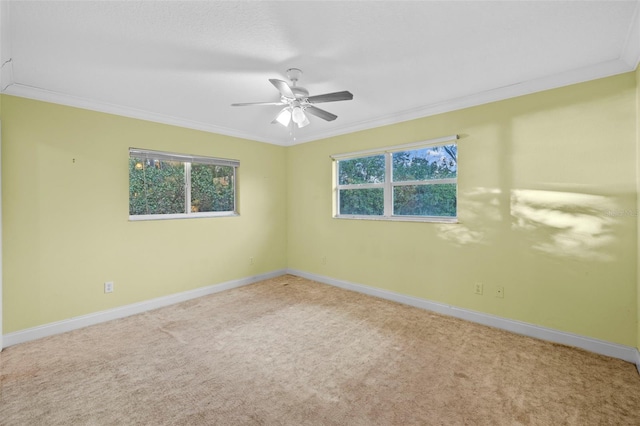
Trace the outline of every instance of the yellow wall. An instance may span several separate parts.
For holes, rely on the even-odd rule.
[[[2,157],[4,296],[4,333],[187,290],[288,267],[631,346],[638,346],[638,219],[630,212],[637,208],[639,137],[636,132],[639,71],[632,73],[287,148],[3,95],[2,99]],[[332,183],[330,154],[418,141],[459,133],[459,224],[443,224],[332,219]],[[128,147],[133,147],[240,159],[239,194],[240,217],[138,222],[128,222]],[[102,282],[115,281],[115,293],[104,295]],[[484,296],[473,295],[473,283],[484,282]],[[505,286],[505,299],[493,297],[496,286]]]
[[[637,342],[637,220],[630,212],[636,208],[636,85],[634,72],[617,76],[453,112],[290,147],[287,152],[288,188],[288,263],[291,268],[353,282],[631,346]],[[459,224],[442,224],[332,219],[332,183],[330,155],[427,139],[459,133]],[[473,283],[484,283],[484,295],[473,294]],[[504,299],[495,298],[495,286],[505,286]]]
[[[285,151],[282,147],[14,97],[4,95],[2,99],[2,164],[4,292],[4,334],[10,332],[152,298],[286,268],[286,234]],[[240,217],[128,222],[128,147],[134,147],[237,159],[241,162],[238,174]],[[105,295],[102,288],[105,281],[115,281],[115,293]]]

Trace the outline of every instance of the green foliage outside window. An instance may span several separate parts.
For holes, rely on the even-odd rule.
[[[131,158],[129,158],[129,215],[170,214],[185,213],[185,176],[183,163]]]
[[[382,215],[384,212],[384,192],[383,188],[374,188],[370,189],[340,190],[340,210],[341,214],[356,215]]]
[[[338,179],[340,185],[382,184],[385,180],[385,158],[383,154],[374,156],[358,158],[340,161],[338,164]],[[340,190],[340,210],[341,214],[357,215],[382,215],[384,210],[384,192],[382,188],[371,188],[367,189],[350,189]]]
[[[337,166],[337,176],[339,196],[339,215],[376,216],[421,216],[453,218],[457,216],[457,144],[449,144],[404,151],[339,160]],[[389,212],[385,212],[385,191],[390,191],[390,200]],[[385,176],[386,161],[390,161],[391,176]]]
[[[433,185],[411,185],[395,187],[393,195],[393,211],[395,215],[422,216],[456,217],[456,184],[435,184]]]
[[[234,178],[235,170],[233,166],[226,166],[175,161],[167,161],[130,157],[129,162],[129,215],[155,215],[178,214],[205,212],[235,212],[235,185]],[[187,196],[188,191],[186,170],[190,165],[190,211],[188,211]]]
[[[428,181],[457,178],[457,146],[453,144],[408,151],[397,152],[392,154],[393,182],[422,181]],[[414,185],[395,186],[393,190],[393,215],[452,217],[457,216],[457,193],[456,184],[448,183],[444,184]]]
[[[385,159],[384,155],[377,155],[375,156],[365,157],[339,161],[338,166],[338,181],[339,185],[382,183],[385,181]]]
[[[193,163],[191,170],[191,208],[192,212],[209,212],[234,211],[234,168],[230,166],[222,166]]]
[[[393,153],[392,157],[393,177],[394,182],[431,180],[436,179],[457,178],[457,149],[456,145],[445,145],[440,146],[409,151],[405,151]]]

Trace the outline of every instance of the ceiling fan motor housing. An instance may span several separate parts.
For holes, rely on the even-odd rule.
[[[309,97],[309,91],[302,87],[291,87],[291,91],[293,92],[296,97],[296,99],[300,99]]]
[[[301,70],[297,68],[290,68],[286,70],[287,77],[295,84],[298,80],[302,74],[302,70]]]

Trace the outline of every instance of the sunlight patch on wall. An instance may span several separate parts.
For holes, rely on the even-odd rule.
[[[484,236],[484,232],[472,230],[467,226],[459,223],[460,224],[438,224],[439,231],[438,236],[442,239],[460,245],[472,244],[477,244],[482,242]]]
[[[500,202],[499,198],[503,192],[497,188],[476,187],[468,191],[465,191],[458,194],[460,217],[460,223],[454,224],[440,224],[438,227],[438,237],[449,242],[459,245],[476,244],[489,244],[485,239],[486,224],[488,221],[499,222],[503,219],[500,210]]]
[[[616,211],[616,204],[608,197],[599,195],[554,191],[518,189],[511,191],[511,214],[513,219],[512,230],[526,232],[534,242],[531,248],[560,257],[572,257],[585,260],[611,261],[615,258],[608,249],[616,240],[613,230],[616,220],[610,212]]]

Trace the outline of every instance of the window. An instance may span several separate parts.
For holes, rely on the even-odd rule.
[[[336,161],[336,217],[406,220],[437,221],[455,221],[457,212],[457,135],[414,144],[391,147],[382,150],[345,154],[333,156]]]
[[[239,161],[233,160],[170,153],[129,148],[129,216],[130,220],[151,219],[167,219],[197,217],[228,216],[237,214],[236,203],[236,171],[239,166]]]

